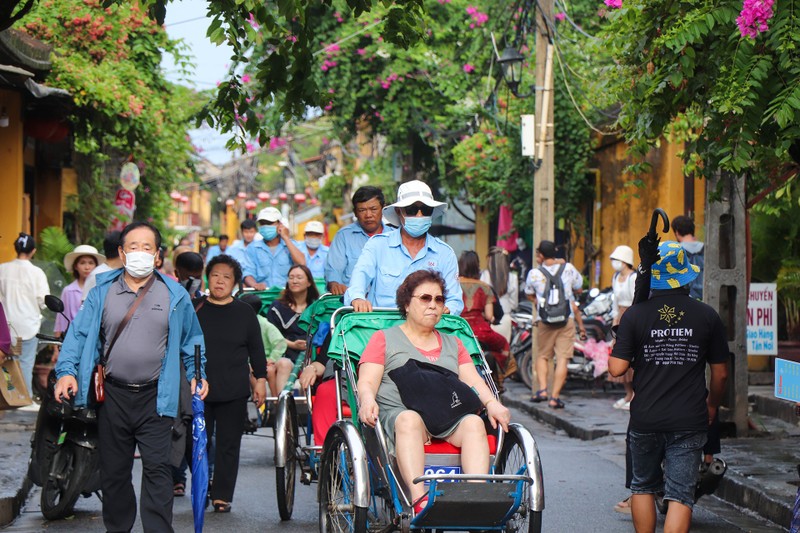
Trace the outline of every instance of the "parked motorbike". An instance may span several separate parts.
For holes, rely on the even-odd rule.
[[[510,353],[516,360],[518,369],[511,379],[522,380],[529,389],[532,385],[533,365],[533,358],[531,353],[532,339],[532,330],[534,319],[532,304],[530,301],[520,301],[516,310],[511,313],[512,327],[512,331],[510,343]]]
[[[54,393],[56,381],[55,371],[51,371],[48,377],[47,389],[42,401],[31,442],[32,451],[29,463],[28,476],[32,482],[41,487],[41,509],[43,516],[49,520],[61,519],[71,515],[79,496],[90,497],[94,492],[101,500],[100,487],[99,458],[96,409],[87,407],[75,407],[71,398],[57,402]],[[63,314],[63,303],[57,297],[47,296],[44,303],[51,311]],[[38,340],[60,346],[63,339],[38,333]]]
[[[601,376],[595,376],[595,363],[590,340],[596,343],[603,341],[607,342],[611,341],[611,328],[613,320],[613,293],[611,287],[601,290],[594,288],[583,296],[580,306],[584,327],[586,331],[587,341],[582,341],[577,334],[573,346],[573,355],[571,361],[567,366],[568,370],[568,379],[578,380],[588,382],[593,382]]]

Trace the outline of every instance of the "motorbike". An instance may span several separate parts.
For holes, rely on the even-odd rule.
[[[512,377],[512,379],[522,380],[529,389],[532,385],[533,365],[533,358],[531,353],[532,339],[532,330],[534,319],[532,304],[530,301],[520,301],[516,310],[511,313],[512,327],[512,331],[510,343],[510,355],[516,359],[518,370]]]
[[[611,338],[611,330],[613,319],[613,293],[610,287],[601,291],[595,287],[586,293],[579,305],[587,338],[584,342],[577,335],[573,345],[573,356],[567,366],[569,379],[592,382],[601,377],[595,375],[595,344],[602,341],[609,342]]]
[[[35,429],[31,439],[31,455],[27,474],[33,483],[41,487],[41,513],[50,521],[70,516],[79,497],[91,497],[93,493],[102,501],[100,490],[99,458],[96,409],[91,407],[75,407],[71,398],[58,402],[55,397],[56,376],[53,369],[48,377],[47,387],[37,418]],[[45,304],[51,311],[63,314],[63,302],[58,298],[50,295],[45,298]],[[42,334],[37,334],[40,341],[60,346],[63,339]]]

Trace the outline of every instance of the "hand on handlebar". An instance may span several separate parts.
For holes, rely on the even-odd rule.
[[[359,298],[360,299],[354,299],[351,303],[355,312],[372,312],[372,307],[371,303],[367,300]]]
[[[379,407],[373,398],[369,398],[367,399],[362,399],[361,405],[359,407],[359,418],[361,422],[370,427],[375,427],[378,419]]]
[[[334,295],[342,295],[347,291],[347,286],[343,284],[336,282],[329,282],[329,291]]]
[[[55,385],[54,394],[55,398],[58,403],[62,403],[65,399],[68,401],[72,399],[76,394],[78,390],[78,386],[75,376],[67,375],[60,378]]]

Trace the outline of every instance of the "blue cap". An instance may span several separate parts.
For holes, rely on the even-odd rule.
[[[684,250],[678,242],[672,241],[667,241],[660,244],[659,251],[661,259],[651,267],[651,289],[656,290],[669,289],[673,289],[688,285],[697,277],[700,272],[700,268],[690,263]]]

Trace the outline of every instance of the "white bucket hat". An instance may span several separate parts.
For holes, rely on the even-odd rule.
[[[617,246],[610,256],[610,259],[614,260],[618,260],[631,266],[632,268],[634,265],[634,254],[633,249],[625,245],[621,245]]]
[[[394,208],[401,208],[406,207],[418,202],[434,208],[432,218],[440,217],[447,208],[448,203],[436,201],[429,186],[423,182],[418,180],[413,180],[400,185],[398,189],[397,198],[396,202],[383,208],[383,216],[386,222],[395,226],[400,226],[400,219]]]
[[[98,266],[106,262],[106,257],[102,254],[100,254],[96,248],[90,245],[79,245],[75,247],[73,251],[65,255],[64,260],[64,265],[68,273],[72,273],[73,265],[76,259],[82,256],[93,256],[96,260]]]

